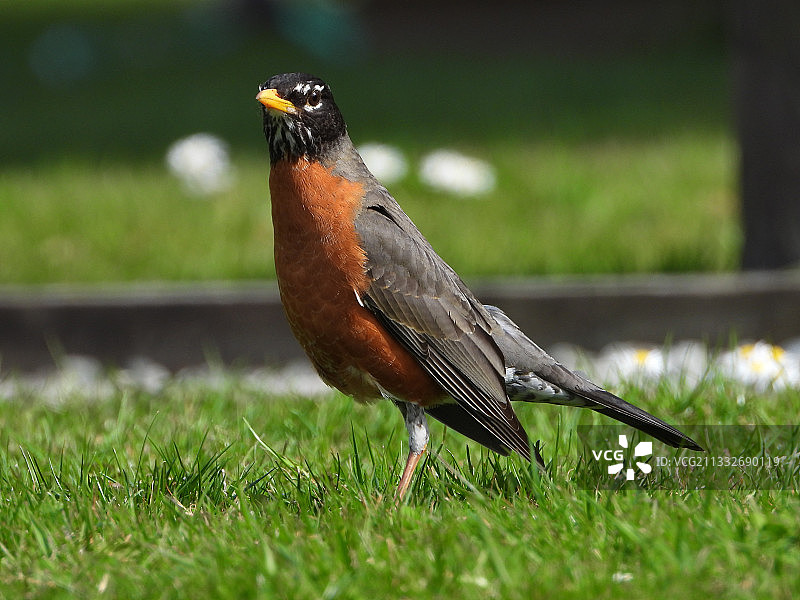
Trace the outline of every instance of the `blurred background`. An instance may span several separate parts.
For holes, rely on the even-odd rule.
[[[443,256],[466,277],[584,273],[731,271],[742,266],[760,268],[790,265],[798,261],[798,185],[786,183],[786,171],[797,173],[798,97],[797,11],[790,2],[754,3],[716,0],[606,1],[432,2],[240,0],[32,0],[4,5],[0,29],[3,93],[0,97],[0,283],[247,280],[273,277],[265,151],[256,85],[277,72],[304,70],[330,82],[355,142],[378,150],[378,161],[390,161],[386,184]],[[432,184],[426,159],[443,149],[472,159],[489,174],[471,192]],[[752,195],[749,233],[741,216],[739,131],[754,150],[743,186]],[[782,173],[769,149],[786,140],[782,156],[792,156]],[[464,181],[472,163],[461,162],[451,179]],[[771,55],[794,75],[763,67]],[[789,90],[789,102],[769,86],[777,81]],[[775,228],[790,228],[782,246]],[[771,200],[756,197],[771,185]]]

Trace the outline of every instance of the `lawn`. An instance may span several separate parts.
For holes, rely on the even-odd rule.
[[[42,1],[7,7],[0,29],[4,80],[13,82],[12,92],[0,96],[4,125],[0,130],[0,283],[99,282],[145,280],[236,280],[273,278],[266,151],[255,94],[257,84],[276,71],[309,70],[330,81],[356,143],[379,141],[397,146],[413,165],[409,176],[389,187],[444,258],[466,277],[576,273],[731,270],[737,266],[740,243],[735,175],[736,149],[729,122],[727,61],[720,45],[709,44],[610,57],[552,57],[443,55],[411,47],[390,55],[366,52],[356,63],[326,60],[292,45],[266,27],[247,27],[205,4],[118,4],[113,11],[94,1],[59,5]],[[232,188],[203,200],[189,196],[167,170],[163,159],[172,141],[199,131],[209,131],[229,143],[236,179]],[[422,155],[443,145],[491,162],[498,175],[495,191],[469,201],[424,187],[415,173]]]
[[[0,596],[10,598],[79,598],[104,596],[126,598],[362,598],[391,597],[496,598],[754,598],[794,598],[799,591],[800,545],[797,535],[798,470],[781,490],[686,490],[666,479],[626,491],[595,490],[598,473],[575,442],[575,425],[609,421],[576,409],[529,406],[518,411],[527,429],[541,439],[551,472],[546,478],[517,458],[497,458],[434,423],[432,449],[418,473],[405,503],[396,507],[392,497],[403,461],[405,433],[399,414],[389,403],[359,407],[338,393],[311,399],[253,390],[240,376],[228,375],[211,384],[172,380],[159,393],[119,387],[102,399],[81,392],[47,400],[26,395],[0,404]],[[798,392],[756,393],[712,376],[693,389],[662,383],[651,394],[630,385],[622,389],[630,399],[682,425],[722,422],[798,422]],[[747,403],[731,405],[730,398],[747,393]],[[755,483],[772,488],[766,474]]]
[[[266,152],[255,95],[256,85],[275,72],[307,69],[329,80],[356,142],[380,141],[400,147],[414,168],[428,151],[445,145],[491,162],[497,173],[497,189],[483,197],[466,200],[427,189],[413,172],[390,189],[442,255],[466,277],[576,273],[734,270],[741,240],[735,186],[736,145],[729,125],[727,60],[715,44],[608,57],[455,56],[408,48],[390,56],[368,53],[355,62],[335,62],[301,50],[270,30],[244,26],[210,10],[213,4],[84,0],[67,3],[34,0],[6,6],[0,26],[1,76],[9,85],[0,99],[0,284],[85,283],[154,280],[243,280],[273,278]],[[497,458],[433,423],[432,447],[403,506],[392,501],[404,456],[405,432],[397,410],[385,403],[364,408],[333,392],[315,400],[253,387],[231,372],[209,384],[170,380],[161,391],[145,391],[117,383],[101,399],[82,389],[66,393],[20,392],[0,401],[0,598],[582,598],[793,598],[799,593],[798,484],[796,470],[776,487],[767,472],[754,482],[766,489],[692,490],[663,479],[648,480],[641,489],[597,490],[598,471],[576,441],[576,426],[609,421],[575,409],[528,406],[518,412],[551,463],[546,477],[516,457]],[[625,397],[679,425],[799,422],[798,390],[759,392],[711,375],[696,386],[622,386]],[[229,190],[200,200],[187,194],[163,164],[172,141],[202,130],[228,142],[237,179]],[[64,38],[77,53],[61,53]]]

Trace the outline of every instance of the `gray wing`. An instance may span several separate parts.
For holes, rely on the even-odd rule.
[[[361,302],[420,363],[426,371],[458,404],[504,448],[513,449],[529,460],[531,456],[527,435],[513,411],[505,390],[505,362],[491,332],[497,325],[456,274],[436,253],[404,212],[382,187],[369,193],[355,224],[367,257],[366,267],[370,285],[361,295]],[[435,409],[430,413],[436,417]]]

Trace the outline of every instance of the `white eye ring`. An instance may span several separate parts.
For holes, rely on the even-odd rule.
[[[310,108],[316,108],[320,104],[321,100],[321,94],[319,90],[314,90],[309,96],[306,103]]]

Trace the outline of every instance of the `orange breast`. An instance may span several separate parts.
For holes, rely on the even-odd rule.
[[[365,265],[366,258],[354,227],[354,221],[364,193],[362,185],[334,175],[322,165],[301,159],[296,162],[282,161],[271,168],[270,180],[275,246],[275,264],[284,309],[293,332],[324,381],[361,401],[380,397],[380,387],[398,398],[425,405],[436,403],[444,397],[444,392],[427,374],[415,359],[385,330],[371,313],[359,305],[356,294],[368,287]]]

